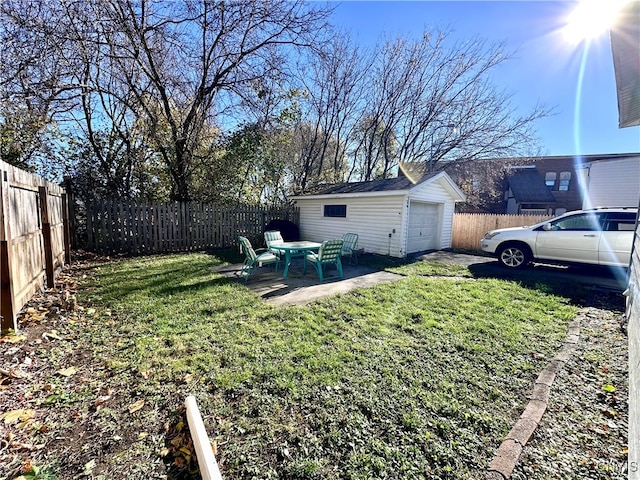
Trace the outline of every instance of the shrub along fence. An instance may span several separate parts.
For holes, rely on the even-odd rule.
[[[204,203],[191,202],[183,203],[142,203],[130,201],[114,201],[104,200],[87,205],[87,248],[104,253],[158,253],[229,247],[237,244],[237,235],[248,237],[256,247],[263,244],[264,227],[268,222],[278,219],[288,220],[297,224],[299,220],[299,210],[294,208],[233,207]]]
[[[50,288],[54,287],[55,276],[60,272],[65,262],[70,263],[70,239],[69,232],[68,199],[64,189],[60,186],[0,161],[0,283],[1,289],[0,302],[1,330],[17,329],[16,314],[40,287],[45,285]]]
[[[486,232],[493,229],[531,225],[552,218],[550,215],[517,215],[495,214],[458,213],[454,215],[452,238],[452,248],[468,250],[473,250],[480,251],[480,241]]]

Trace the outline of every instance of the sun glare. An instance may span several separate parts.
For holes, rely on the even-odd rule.
[[[616,20],[620,9],[631,0],[582,0],[573,11],[568,18],[564,31],[565,38],[572,42],[578,43],[584,40],[592,40],[609,30]]]

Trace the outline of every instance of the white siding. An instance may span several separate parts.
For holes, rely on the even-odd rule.
[[[593,162],[590,167],[588,181],[588,193],[583,200],[583,208],[602,206],[630,207],[638,205],[640,197],[640,156],[635,158],[597,162]]]
[[[447,248],[451,248],[452,238],[453,220],[455,209],[455,203],[451,196],[443,186],[445,181],[443,178],[442,183],[438,182],[433,182],[411,191],[409,199],[413,201],[418,201],[441,204],[440,210],[441,214],[440,218],[441,224],[439,229],[440,237],[439,249]],[[408,214],[407,221],[403,228],[408,229]],[[407,233],[405,230],[405,239]],[[406,248],[406,244],[402,248]]]
[[[404,256],[403,220],[406,207],[406,195],[394,195],[392,196],[366,196],[343,198],[297,198],[297,205],[300,209],[300,228],[301,238],[305,240],[320,241],[335,238],[341,238],[344,233],[355,233],[359,235],[358,248],[364,248],[366,252],[397,257]],[[347,204],[347,218],[327,218],[323,217],[324,205],[340,205]]]
[[[341,238],[344,233],[353,232],[359,235],[358,248],[363,248],[366,252],[397,257],[407,256],[407,240],[409,224],[410,201],[434,204],[438,206],[439,219],[437,248],[451,248],[455,200],[464,200],[464,194],[454,185],[446,174],[442,173],[410,190],[399,192],[376,192],[353,194],[300,197],[295,199],[300,211],[300,232],[303,239],[315,241],[321,241],[333,238]],[[324,218],[324,205],[347,205],[346,218]]]

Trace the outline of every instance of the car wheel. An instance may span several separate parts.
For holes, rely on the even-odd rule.
[[[530,262],[531,258],[529,250],[525,247],[519,245],[515,245],[506,245],[499,250],[498,259],[501,264],[506,267],[515,269],[520,268],[524,268]]]

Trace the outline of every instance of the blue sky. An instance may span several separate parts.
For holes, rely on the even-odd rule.
[[[373,46],[379,40],[400,35],[409,38],[419,38],[425,28],[434,27],[453,30],[452,36],[458,39],[482,38],[490,42],[505,42],[506,51],[514,52],[514,57],[493,73],[493,83],[513,94],[512,104],[518,110],[528,112],[538,103],[554,109],[555,116],[538,121],[536,128],[543,145],[543,153],[547,155],[576,155],[640,152],[640,127],[618,128],[618,116],[614,72],[608,32],[590,41],[583,67],[582,88],[579,95],[580,73],[586,43],[571,44],[561,31],[576,3],[571,1],[512,1],[350,1],[334,4],[335,10],[332,21],[334,25],[351,33],[354,39],[363,46]]]

